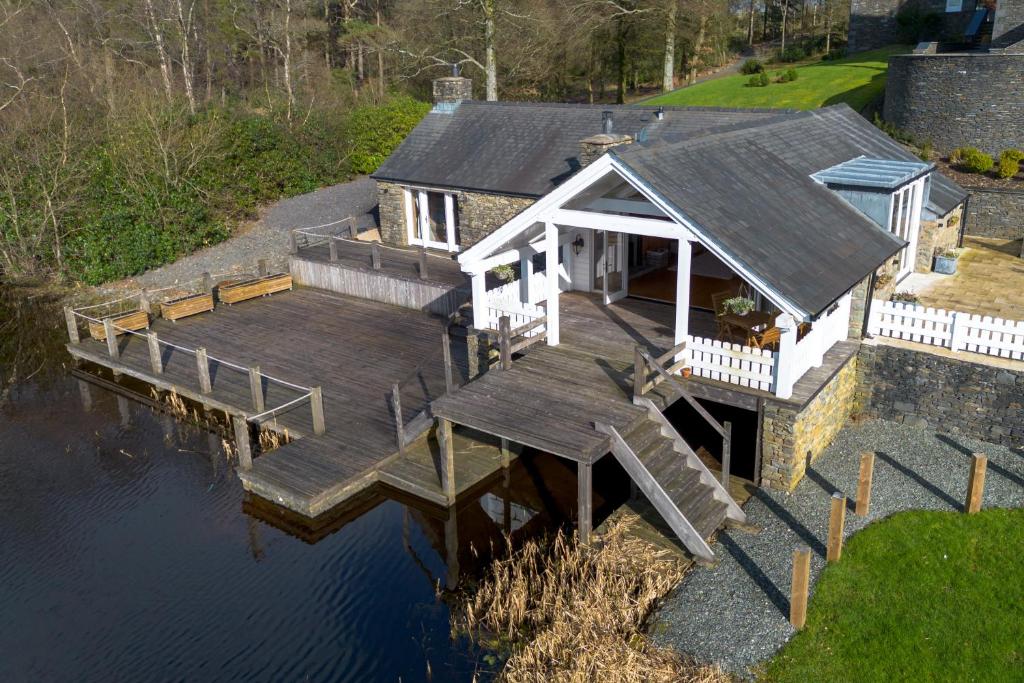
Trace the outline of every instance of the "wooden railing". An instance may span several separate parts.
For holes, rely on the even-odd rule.
[[[674,361],[675,357],[685,352],[687,342],[685,340],[656,358],[646,349],[639,345],[635,347],[633,392],[634,400],[642,398],[647,393],[660,384],[665,383],[669,390],[687,402],[722,438],[722,467],[721,482],[723,487],[728,488],[730,474],[732,430],[731,422],[719,423],[684,386],[683,381],[674,374],[686,366],[686,359]],[[673,360],[673,364],[667,367],[663,364]],[[651,373],[655,374],[653,378],[647,379]]]
[[[357,239],[358,232],[355,218],[350,216],[343,219],[312,228],[300,228],[289,230],[290,241],[289,254],[298,255],[302,249],[306,249],[326,244],[328,245],[328,258],[330,263],[338,263],[338,242],[351,242],[369,246],[369,266],[377,272],[382,269],[384,251],[408,253],[411,249],[386,246],[377,241],[364,241]],[[429,255],[426,247],[420,246],[416,249],[418,258],[417,264],[417,272],[420,279],[429,279]],[[345,232],[336,234],[332,233],[315,232],[315,229],[348,222]]]

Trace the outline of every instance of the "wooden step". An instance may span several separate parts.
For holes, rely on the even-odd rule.
[[[646,419],[626,437],[626,441],[634,451],[639,454],[643,461],[643,454],[650,446],[659,442],[665,442],[671,445],[671,441],[661,435],[659,425],[648,419]]]
[[[707,539],[722,525],[725,520],[727,508],[726,504],[717,500],[713,500],[695,520],[690,521],[703,538]]]

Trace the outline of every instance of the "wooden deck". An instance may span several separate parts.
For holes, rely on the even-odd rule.
[[[255,459],[252,469],[238,472],[248,490],[311,518],[379,481],[439,504],[446,502],[436,470],[430,472],[437,456],[436,444],[424,437],[407,447],[404,458],[398,455],[395,420],[390,401],[392,384],[400,382],[403,420],[408,425],[444,392],[441,319],[408,309],[301,288],[294,291],[249,301],[175,322],[156,320],[151,327],[163,341],[189,348],[205,347],[210,357],[245,367],[259,365],[263,373],[302,386],[322,386],[326,432],[315,436],[308,401],[278,416],[275,426],[301,438]],[[104,344],[90,338],[67,346],[72,355],[141,380],[162,391],[174,390],[181,396],[232,415],[254,415],[248,375],[211,359],[211,393],[201,394],[194,355],[168,348],[163,355],[164,373],[157,375],[151,370],[145,338],[126,336],[119,338],[120,359],[112,362]],[[456,490],[465,491],[500,469],[499,442],[477,435],[457,434],[456,448],[475,454],[473,458],[460,458],[456,473]],[[265,404],[268,408],[286,403],[302,393],[264,381]],[[466,381],[466,347],[453,337],[452,352],[457,382]]]

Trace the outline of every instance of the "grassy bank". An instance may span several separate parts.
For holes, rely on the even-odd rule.
[[[682,88],[645,102],[649,104],[737,107],[760,107],[812,109],[827,105],[845,102],[858,111],[880,96],[884,89],[889,56],[907,52],[907,46],[891,46],[836,60],[822,61],[795,67],[797,80],[785,83],[773,83],[764,87],[748,86],[749,76],[740,74],[707,81],[690,87]],[[775,65],[767,70],[773,76],[789,67],[789,65]]]
[[[851,539],[840,563],[826,568],[811,600],[806,630],[798,633],[769,665],[766,679],[775,682],[823,680],[877,681],[995,681],[1018,680],[1024,668],[1024,560],[1019,553],[1024,544],[1024,510],[987,510],[977,515],[941,512],[907,512],[872,525]]]

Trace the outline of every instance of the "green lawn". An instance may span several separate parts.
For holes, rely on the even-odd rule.
[[[767,666],[767,681],[1007,681],[1024,679],[1024,510],[990,510],[975,515],[940,512],[906,512],[872,525],[851,538],[840,562],[825,569],[809,607],[807,627],[795,636]]]
[[[845,101],[858,112],[883,93],[889,56],[909,52],[908,46],[890,46],[834,61],[822,61],[796,67],[798,80],[787,83],[772,83],[765,87],[751,87],[747,85],[750,76],[740,74],[711,80],[690,87],[682,88],[644,102],[651,104],[735,107],[764,107],[810,109]],[[787,67],[769,68],[769,73],[773,78]]]

